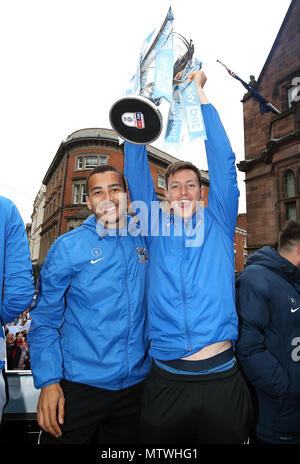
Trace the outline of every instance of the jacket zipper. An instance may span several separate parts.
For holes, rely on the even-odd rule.
[[[126,255],[122,244],[119,237],[117,239],[121,249],[124,257],[125,267],[125,287],[127,296],[128,304],[128,320],[126,338],[126,350],[125,348],[126,353],[125,360],[126,358],[127,374],[124,379],[122,383],[123,385],[124,383],[125,379],[128,377],[129,373],[129,369],[128,348],[128,344],[130,328],[130,322],[131,318],[130,309],[130,301],[128,287],[127,278],[128,280],[127,262]],[[121,387],[124,388],[123,386]]]
[[[183,300],[184,318],[185,328],[188,344],[188,351],[190,351],[192,350],[190,341],[190,337],[188,327],[187,317],[186,300],[186,294],[183,279],[183,266],[185,259],[186,249],[185,245],[185,241],[183,239],[183,258],[181,263],[180,274],[182,290]]]

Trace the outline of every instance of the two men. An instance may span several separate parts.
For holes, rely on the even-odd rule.
[[[257,403],[257,420],[253,439],[254,443],[293,444],[300,444],[300,268],[300,223],[290,222],[282,232],[280,237],[278,251],[269,246],[263,247],[248,258],[246,266],[237,279],[237,307],[240,319],[240,333],[237,345],[237,355],[246,376],[254,389]]]
[[[12,321],[30,306],[34,295],[34,287],[32,273],[32,268],[27,237],[24,224],[16,207],[9,199],[0,196],[0,284],[0,309],[1,323],[7,323]],[[5,384],[3,376],[4,372],[5,354],[5,342],[3,330],[0,327],[0,423],[2,418],[3,409],[7,400]]]
[[[202,89],[207,77],[201,72],[191,73],[189,80],[195,80],[201,104],[208,139],[206,143],[210,180],[208,207],[201,206],[202,190],[200,171],[190,163],[172,164],[166,174],[168,207],[154,218],[151,201],[156,199],[145,147],[125,143],[125,173],[130,186],[131,201],[143,201],[148,207],[148,237],[134,233],[130,234],[123,198],[126,191],[126,180],[112,167],[103,167],[92,173],[87,182],[87,205],[94,214],[79,228],[59,238],[49,252],[41,273],[39,295],[33,312],[30,337],[31,361],[36,388],[42,388],[38,409],[38,419],[43,430],[41,443],[89,443],[97,433],[100,443],[117,443],[136,442],[141,394],[139,386],[151,367],[146,353],[148,337],[144,301],[144,285],[148,265],[147,299],[150,336],[150,354],[154,360],[146,381],[142,409],[141,443],[243,443],[248,437],[251,408],[251,399],[245,382],[235,363],[233,347],[238,335],[238,322],[235,309],[233,241],[239,194],[237,187],[234,155],[216,111],[208,102]],[[148,263],[146,243],[150,249],[150,259]],[[123,437],[131,431],[130,437]]]
[[[166,171],[166,197],[168,201],[167,211],[160,210],[158,215],[151,214],[151,202],[157,200],[148,164],[146,147],[125,143],[125,173],[129,186],[131,200],[139,200],[148,204],[149,244],[150,259],[148,292],[148,303],[150,334],[150,354],[153,359],[151,370],[146,380],[142,411],[142,443],[242,443],[247,440],[251,421],[252,404],[247,386],[235,362],[233,348],[238,335],[238,321],[235,306],[234,252],[233,247],[234,233],[237,217],[239,192],[237,187],[235,157],[216,110],[208,101],[203,89],[207,77],[202,71],[190,73],[189,79],[196,83],[207,134],[206,149],[210,179],[208,207],[201,205],[202,193],[200,171],[190,163],[174,163]]]
[[[49,444],[54,443],[70,444],[75,443],[137,443],[143,381],[149,370],[150,362],[147,354],[148,340],[145,305],[145,279],[148,265],[145,238],[140,235],[130,233],[132,218],[127,216],[127,188],[125,179],[121,173],[112,166],[104,165],[93,170],[87,180],[87,206],[93,214],[78,228],[59,237],[49,251],[39,279],[39,291],[35,307],[31,313],[32,320],[29,338],[32,371],[36,388],[41,389],[37,413],[38,422],[43,429],[39,442]]]

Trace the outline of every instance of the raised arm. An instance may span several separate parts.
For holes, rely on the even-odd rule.
[[[151,229],[151,202],[158,202],[148,161],[146,146],[133,144],[129,142],[125,142],[124,155],[125,153],[124,173],[128,183],[131,202],[142,202],[143,211],[139,211],[142,216],[146,215],[148,230],[149,232]]]
[[[190,74],[189,80],[194,80],[198,93],[207,135],[207,139],[205,143],[210,181],[208,201],[208,206],[211,213],[229,235],[233,238],[237,217],[239,192],[237,184],[237,180],[235,162],[235,155],[232,150],[229,140],[216,110],[208,101],[203,89],[206,79],[205,74],[201,71],[197,71]]]

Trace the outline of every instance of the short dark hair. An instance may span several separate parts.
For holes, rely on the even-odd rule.
[[[300,223],[295,221],[289,221],[281,233],[279,239],[279,250],[292,251],[296,246],[300,245]]]
[[[199,186],[201,186],[202,182],[201,177],[201,173],[199,169],[194,165],[190,162],[184,161],[179,161],[177,162],[171,163],[168,167],[165,174],[165,179],[166,189],[168,189],[168,185],[169,177],[177,172],[181,170],[186,170],[186,169],[194,171],[197,177],[199,182]]]
[[[123,173],[113,166],[108,164],[104,164],[93,169],[89,174],[86,180],[86,193],[87,197],[89,195],[89,191],[88,186],[90,178],[94,175],[100,173],[110,172],[111,171],[117,173],[121,178],[125,193],[126,192],[128,191],[127,181]]]

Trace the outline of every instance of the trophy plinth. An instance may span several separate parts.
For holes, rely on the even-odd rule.
[[[140,95],[135,95],[133,96],[125,96],[114,103],[110,110],[109,117],[111,125],[121,138],[132,143],[139,144],[148,144],[153,142],[160,136],[163,126],[161,113],[155,104],[147,98]]]

